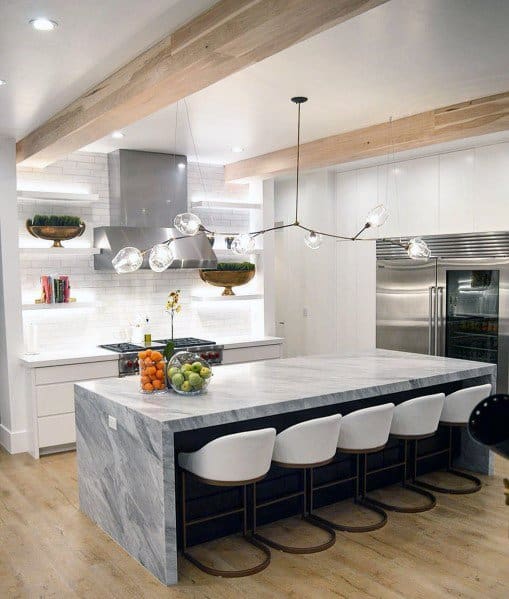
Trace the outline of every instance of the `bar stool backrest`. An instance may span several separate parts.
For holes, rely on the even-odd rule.
[[[201,478],[212,481],[229,483],[249,481],[263,477],[270,468],[276,432],[274,427],[226,435],[218,438],[208,443],[196,452],[179,454],[179,463],[181,467]]]
[[[394,403],[388,403],[359,410],[342,417],[338,443],[338,448],[341,450],[362,452],[382,448],[387,442],[391,424],[394,407]]]
[[[317,465],[333,458],[336,452],[341,420],[341,414],[313,419],[291,426],[277,435],[274,448],[273,461],[286,465],[305,466]]]
[[[466,425],[474,408],[484,399],[490,396],[492,388],[492,384],[484,384],[482,385],[461,389],[446,396],[444,406],[440,417],[440,421],[446,423]]]
[[[437,393],[418,397],[408,400],[400,404],[395,407],[390,432],[392,435],[406,437],[414,437],[430,435],[434,433],[438,428],[440,416],[443,408],[445,397],[445,393]]]

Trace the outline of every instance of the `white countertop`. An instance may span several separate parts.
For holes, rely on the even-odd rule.
[[[118,359],[118,354],[114,352],[95,346],[78,346],[76,347],[66,347],[54,350],[43,351],[37,354],[22,354],[20,357],[22,364],[30,368],[36,368],[50,366],[107,361],[113,361]],[[283,343],[283,339],[278,337],[265,336],[255,337],[232,337],[216,338],[217,343],[224,346],[226,350],[244,347],[259,346],[277,344]]]

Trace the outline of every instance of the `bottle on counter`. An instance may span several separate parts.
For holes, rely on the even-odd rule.
[[[144,342],[145,346],[149,347],[152,343],[152,338],[149,326],[149,318],[147,317],[145,319],[144,338]]]

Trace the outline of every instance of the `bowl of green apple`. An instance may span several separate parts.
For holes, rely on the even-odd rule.
[[[168,386],[172,388],[175,392],[184,395],[198,395],[204,393],[209,383],[212,376],[212,370],[209,364],[196,353],[182,351],[173,355],[169,361],[167,367],[167,372]]]

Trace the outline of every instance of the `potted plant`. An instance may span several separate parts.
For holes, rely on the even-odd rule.
[[[216,269],[200,269],[199,273],[202,280],[211,285],[224,288],[222,296],[231,296],[236,295],[231,287],[243,285],[252,280],[255,274],[255,265],[249,262],[225,262],[218,263]]]
[[[26,221],[26,228],[31,235],[37,238],[53,241],[53,247],[63,247],[61,242],[67,240],[83,235],[85,228],[85,224],[79,217],[69,216],[43,215],[35,215],[33,218]]]

